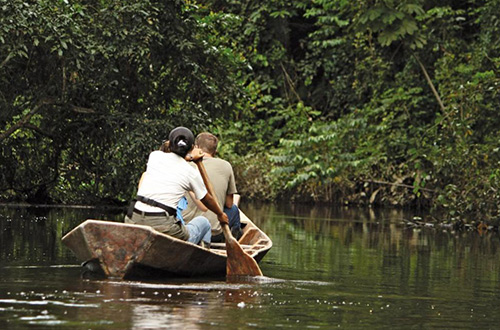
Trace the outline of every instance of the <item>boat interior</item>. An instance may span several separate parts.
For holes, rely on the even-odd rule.
[[[247,222],[242,219],[241,224],[242,224],[243,234],[241,238],[238,241],[243,250],[251,256],[253,256],[264,250],[267,250],[271,248],[272,244],[271,240],[263,232],[253,225],[253,223]],[[210,248],[212,252],[222,255],[226,256],[226,250],[225,243],[211,243]]]

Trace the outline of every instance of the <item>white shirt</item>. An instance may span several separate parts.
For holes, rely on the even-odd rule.
[[[150,153],[146,170],[143,175],[142,181],[138,190],[137,195],[146,197],[171,207],[175,209],[180,200],[187,191],[193,191],[197,199],[202,199],[207,193],[207,191],[200,173],[197,169],[190,166],[188,162],[178,155],[174,153],[166,153],[158,150]],[[139,210],[147,212],[160,212],[164,210],[148,205],[138,201],[135,206]]]

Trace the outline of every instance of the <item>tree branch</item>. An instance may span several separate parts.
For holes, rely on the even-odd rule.
[[[6,65],[9,60],[13,57],[13,52],[9,53],[7,57],[0,63],[0,68],[1,68]]]
[[[81,107],[73,105],[70,105],[72,111],[80,113],[93,113],[97,112],[95,110],[91,108]]]
[[[443,103],[426,69],[423,64],[416,55],[416,54],[413,53],[414,58],[415,58],[422,70],[426,79],[426,80],[430,87],[436,99],[440,106],[444,114],[445,112],[445,108]]]
[[[292,92],[301,103],[302,101],[299,95],[295,89],[294,83],[293,82],[283,64],[284,63],[280,63],[283,73],[288,84],[289,85]]]
[[[44,131],[38,127],[34,125],[28,123],[22,126],[26,128],[37,132],[42,135],[47,137],[53,140],[53,135],[50,134]]]
[[[382,185],[387,185],[405,188],[410,189],[415,189],[415,187],[411,185],[395,183],[381,181],[371,180],[363,180],[364,182],[377,184]],[[424,188],[418,188],[418,190],[425,191],[433,193],[435,192],[435,190]]]
[[[27,125],[33,116],[33,115],[37,113],[43,105],[51,103],[47,100],[43,100],[39,102],[39,103],[35,105],[31,111],[30,111],[22,118],[8,129],[0,134],[0,142],[1,142],[11,135],[17,130],[26,125]]]

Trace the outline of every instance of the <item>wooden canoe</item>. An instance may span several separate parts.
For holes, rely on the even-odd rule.
[[[62,242],[71,250],[87,269],[111,278],[129,278],[154,275],[178,277],[191,276],[224,276],[226,272],[226,252],[224,243],[212,243],[210,250],[156,231],[148,226],[89,219],[72,230],[62,238]],[[245,252],[259,262],[272,247],[272,242],[269,237],[252,222],[244,213],[240,211],[243,234],[239,241]]]

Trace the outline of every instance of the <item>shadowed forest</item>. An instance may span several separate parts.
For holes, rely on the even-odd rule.
[[[282,201],[426,208],[442,214],[441,221],[472,223],[479,220],[495,224],[500,220],[500,136],[499,132],[500,0],[398,0],[291,0],[176,0],[166,1],[144,0],[119,1],[103,0],[0,0],[0,202],[125,205],[133,196],[150,151],[159,147],[172,128],[182,124],[195,132],[210,131],[220,137],[219,156],[233,163],[239,192],[248,200]]]

